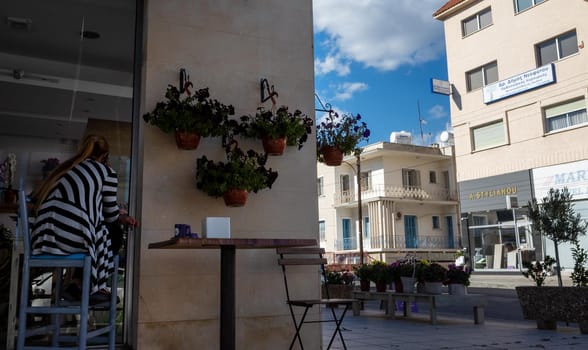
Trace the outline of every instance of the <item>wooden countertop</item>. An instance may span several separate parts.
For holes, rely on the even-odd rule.
[[[225,246],[233,246],[239,249],[260,249],[267,248],[290,247],[317,246],[317,240],[313,239],[283,239],[279,238],[275,239],[267,238],[187,238],[171,238],[173,239],[148,244],[148,249],[216,249]]]

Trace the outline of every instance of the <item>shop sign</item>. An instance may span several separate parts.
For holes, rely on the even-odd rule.
[[[553,64],[549,64],[511,77],[507,79],[503,80],[487,85],[483,89],[484,104],[488,104],[496,101],[505,98],[524,92],[555,82],[555,73]]]
[[[461,212],[474,212],[494,210],[502,210],[506,208],[506,196],[517,196],[519,203],[525,203],[531,199],[531,186],[530,171],[526,170],[507,174],[465,181],[459,183]]]
[[[572,195],[574,200],[584,199],[588,198],[588,160],[562,164],[553,166],[538,168],[532,170],[533,184],[534,192],[537,199],[539,201],[548,194],[551,188],[558,189],[563,189],[565,186]]]
[[[512,186],[510,187],[504,187],[495,189],[491,189],[484,191],[473,192],[469,194],[468,198],[471,200],[478,200],[486,198],[490,198],[498,196],[503,197],[516,194],[517,192],[517,186]]]

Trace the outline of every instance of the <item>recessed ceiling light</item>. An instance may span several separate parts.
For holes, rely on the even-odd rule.
[[[100,38],[100,34],[98,32],[86,30],[82,32],[82,36],[87,39],[96,39]]]

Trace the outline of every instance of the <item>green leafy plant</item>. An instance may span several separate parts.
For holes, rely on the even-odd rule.
[[[370,135],[370,131],[367,127],[366,123],[361,121],[361,115],[356,115],[346,114],[340,115],[335,112],[329,112],[328,116],[321,123],[317,125],[317,156],[319,161],[323,161],[321,152],[324,147],[330,146],[338,148],[344,154],[350,154],[356,150],[359,143],[368,140]]]
[[[574,261],[574,266],[573,271],[571,275],[571,279],[574,286],[581,287],[588,287],[588,271],[585,266],[588,262],[588,252],[580,245],[579,241],[574,241],[574,247],[571,248],[572,254]]]
[[[426,282],[445,282],[447,273],[447,268],[437,263],[430,263],[423,268],[422,275],[422,279]]]
[[[554,263],[557,261],[551,257],[547,255],[543,261],[523,262],[523,266],[528,270],[522,272],[523,276],[527,278],[531,278],[535,283],[539,287],[543,285],[545,280],[550,274],[553,268]]]
[[[370,280],[372,272],[373,272],[373,266],[370,264],[361,264],[353,267],[353,269],[355,276],[361,280]]]
[[[165,101],[158,102],[152,111],[143,115],[143,119],[150,124],[156,126],[166,133],[170,133],[175,131],[194,132],[203,137],[216,136],[222,136],[226,131],[224,127],[229,115],[234,115],[234,107],[231,105],[225,105],[215,99],[211,99],[208,88],[199,89],[191,94],[182,95],[176,86],[168,85],[165,95]]]
[[[414,257],[410,257],[402,260],[401,259],[399,269],[398,267],[400,277],[407,277],[416,278],[416,268],[417,262],[415,258]]]
[[[444,282],[442,282],[446,285],[451,284],[462,284],[466,286],[470,286],[470,281],[471,271],[468,267],[464,266],[457,266],[454,264],[449,264],[446,274],[446,278]]]
[[[282,106],[274,112],[270,110],[266,110],[262,107],[258,108],[258,112],[253,117],[249,116],[245,116],[241,117],[245,136],[258,138],[261,139],[266,137],[272,139],[285,138],[288,146],[298,146],[299,150],[308,139],[308,135],[312,133],[313,120],[304,114],[299,110],[295,110],[293,113],[289,111],[287,106]]]
[[[278,174],[270,168],[266,168],[267,155],[260,154],[252,150],[245,152],[240,149],[235,141],[231,141],[225,148],[226,154],[226,162],[209,160],[205,155],[197,159],[196,180],[196,184],[197,188],[214,197],[222,197],[225,192],[230,189],[240,189],[256,193],[262,189],[271,187],[277,178]]]
[[[576,242],[579,235],[583,235],[588,227],[588,223],[584,222],[579,214],[573,209],[572,196],[566,187],[562,190],[550,188],[548,196],[543,198],[542,203],[538,203],[536,199],[529,200],[529,216],[532,221],[532,225],[534,229],[540,232],[548,238],[553,241],[555,250],[556,271],[558,279],[558,286],[563,286],[560,268],[559,244],[566,242]]]
[[[372,267],[372,272],[370,276],[370,281],[377,283],[385,283],[387,284],[393,282],[393,275],[388,265],[385,262],[376,260],[370,263]]]

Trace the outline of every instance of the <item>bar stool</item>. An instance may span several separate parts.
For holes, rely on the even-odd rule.
[[[116,308],[117,300],[116,291],[117,285],[118,255],[114,259],[114,271],[110,278],[112,291],[110,301],[90,306],[90,291],[91,259],[89,255],[83,254],[75,254],[64,256],[50,255],[31,255],[29,224],[26,196],[21,187],[18,193],[19,204],[17,229],[22,236],[24,244],[24,250],[21,284],[21,289],[18,318],[17,350],[40,349],[86,349],[88,343],[91,339],[104,342],[108,341],[108,350],[114,350],[116,330]],[[32,268],[53,269],[54,297],[50,299],[50,306],[33,306],[29,297],[31,273]],[[61,300],[61,292],[63,272],[67,268],[83,268],[81,302],[72,302]],[[109,310],[108,323],[90,331],[88,329],[89,310]],[[79,316],[79,322],[77,336],[62,333],[62,320],[65,315]],[[27,328],[27,319],[29,315],[48,315],[51,323],[43,326]],[[26,346],[25,342],[27,338],[42,335],[51,335],[51,345],[40,346],[36,345]]]

